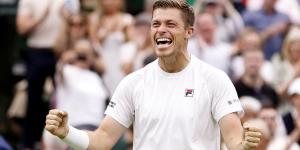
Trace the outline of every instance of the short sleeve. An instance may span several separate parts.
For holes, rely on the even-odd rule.
[[[18,9],[17,11],[18,15],[31,15],[32,11],[31,12],[32,8],[32,5],[30,1],[31,0],[20,0],[18,5]]]
[[[134,117],[133,118],[134,111],[134,107],[132,98],[133,84],[132,80],[127,75],[121,82],[116,89],[109,103],[105,112],[105,114],[111,117],[124,126],[128,128],[129,128],[133,121]]]
[[[211,82],[209,87],[211,92],[212,99],[212,103],[211,108],[213,117],[218,123],[220,119],[226,115],[231,113],[236,112],[240,114],[243,114],[243,110],[241,105],[235,88],[233,84],[229,78],[224,72],[220,71],[214,76],[212,76],[209,82]]]

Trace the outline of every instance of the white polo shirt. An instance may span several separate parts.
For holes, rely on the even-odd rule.
[[[151,63],[144,68],[133,73],[124,78],[117,88],[105,113],[113,118],[121,124],[128,128],[133,122],[134,130],[134,136],[133,147],[137,150],[203,150],[215,150],[220,149],[220,130],[218,125],[218,121],[227,114],[234,112],[243,112],[235,89],[232,83],[228,77],[224,72],[209,65],[192,56],[191,60],[187,67],[178,73],[167,73],[160,68],[157,60]]]

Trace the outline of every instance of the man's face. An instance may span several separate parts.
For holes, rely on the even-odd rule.
[[[266,108],[262,109],[258,116],[258,117],[262,119],[266,122],[268,126],[271,130],[272,136],[275,132],[277,127],[276,117],[277,119],[277,111],[275,109],[271,108]]]
[[[260,38],[258,34],[248,34],[248,35],[241,38],[240,41],[240,48],[242,51],[246,51],[256,49],[260,49],[260,47],[261,43]]]
[[[163,9],[164,8],[159,8],[154,10],[152,19],[151,28],[151,33],[150,31],[153,47],[154,45],[155,52],[158,57],[166,57],[173,56],[177,53],[185,49],[187,45],[187,39],[192,36],[193,28],[191,27],[185,27],[184,21],[181,14],[181,11],[177,9],[173,8],[169,8]]]
[[[197,26],[198,34],[201,35],[202,38],[206,41],[208,41],[214,38],[214,37],[216,26],[213,16],[206,14],[198,16],[197,21]]]
[[[255,76],[259,75],[260,69],[263,63],[264,59],[263,54],[261,52],[255,51],[253,52],[247,52],[244,56],[245,72],[247,74],[251,76]]]

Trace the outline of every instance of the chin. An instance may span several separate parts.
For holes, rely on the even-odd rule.
[[[155,52],[157,57],[168,57],[173,55],[171,54],[173,54],[171,50],[156,50]]]

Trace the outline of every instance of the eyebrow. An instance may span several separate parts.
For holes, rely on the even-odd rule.
[[[168,19],[169,20],[161,20],[155,19],[151,21],[154,22],[168,22],[166,23],[172,22],[177,23],[177,21]]]

